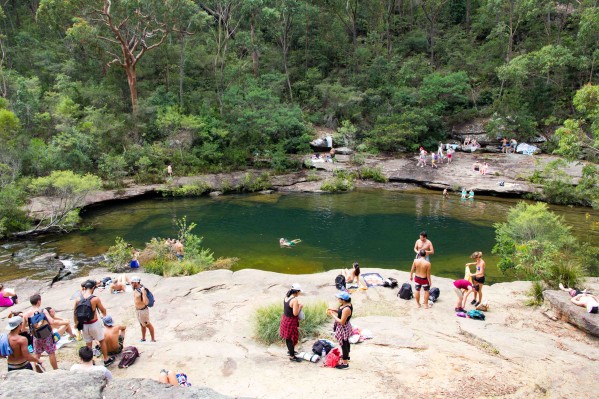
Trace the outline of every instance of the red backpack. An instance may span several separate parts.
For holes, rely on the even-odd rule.
[[[130,346],[125,348],[122,352],[122,357],[118,365],[119,368],[127,368],[132,365],[139,356],[139,353],[136,347],[132,346]]]

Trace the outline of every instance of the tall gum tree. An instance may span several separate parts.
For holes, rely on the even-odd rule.
[[[192,0],[67,0],[74,13],[73,24],[67,31],[71,37],[87,42],[93,43],[107,59],[106,69],[114,65],[120,66],[126,73],[130,95],[131,107],[134,114],[138,111],[137,64],[146,53],[161,46],[171,33],[187,34],[186,29],[190,16],[197,12],[197,6]],[[64,3],[59,8],[54,0],[43,0],[42,5],[45,10],[57,12],[64,9]]]

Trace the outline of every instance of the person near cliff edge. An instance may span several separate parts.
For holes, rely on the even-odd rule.
[[[149,305],[149,299],[146,288],[141,283],[141,279],[137,276],[133,276],[131,279],[131,284],[134,290],[134,305],[136,310],[136,314],[141,327],[141,333],[142,337],[140,342],[146,342],[146,333],[148,329],[151,337],[151,342],[156,342],[154,332],[154,328],[150,320],[148,303]]]
[[[303,360],[296,356],[295,347],[299,339],[299,324],[300,318],[303,318],[303,304],[301,304],[298,297],[301,292],[301,286],[295,282],[285,296],[283,306],[284,304],[283,312],[280,323],[279,332],[280,337],[285,340],[290,361],[299,362]]]

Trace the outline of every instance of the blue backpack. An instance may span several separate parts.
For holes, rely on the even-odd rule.
[[[146,294],[148,298],[148,302],[149,301],[147,306],[149,307],[153,307],[155,302],[155,301],[154,297],[152,293],[149,289],[144,287],[146,291]]]
[[[478,320],[485,320],[485,315],[482,311],[476,310],[471,310],[467,312],[467,317],[470,318]]]

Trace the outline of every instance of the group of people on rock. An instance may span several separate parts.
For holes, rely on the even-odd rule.
[[[59,368],[56,357],[57,343],[62,338],[62,334],[68,334],[67,341],[76,339],[70,320],[58,316],[52,307],[42,307],[42,297],[38,292],[29,298],[31,306],[28,310],[10,312],[8,320],[6,342],[0,342],[0,346],[5,345],[8,350],[3,352],[7,354],[8,371],[27,369],[33,370],[36,365],[36,371],[40,372],[44,370],[40,356],[45,352],[53,369]],[[111,373],[106,369],[115,362],[115,358],[123,349],[126,332],[126,326],[116,324],[109,314],[100,297],[96,296],[96,289],[103,286],[104,282],[88,279],[82,283],[80,289],[70,298],[75,300],[73,310],[73,321],[78,331],[77,339],[83,339],[86,345],[79,350],[80,364],[73,365],[72,370],[86,371],[102,370],[107,378],[111,378]],[[134,276],[123,283],[132,285],[133,301],[137,318],[141,328],[142,342],[146,340],[146,332],[150,331],[151,341],[155,342],[154,328],[150,320],[148,304],[149,304],[148,290],[142,285],[140,277]],[[94,355],[102,356],[104,362],[100,365],[94,365]]]
[[[452,146],[448,146],[446,157],[443,151],[444,143],[439,142],[438,150],[436,152],[432,152],[430,156],[431,158],[431,168],[438,168],[438,163],[442,164],[446,158],[448,164],[452,163],[452,160],[455,152]],[[427,162],[426,160],[428,152],[421,146],[419,150],[419,157],[418,161],[417,166],[423,167],[426,166]]]

